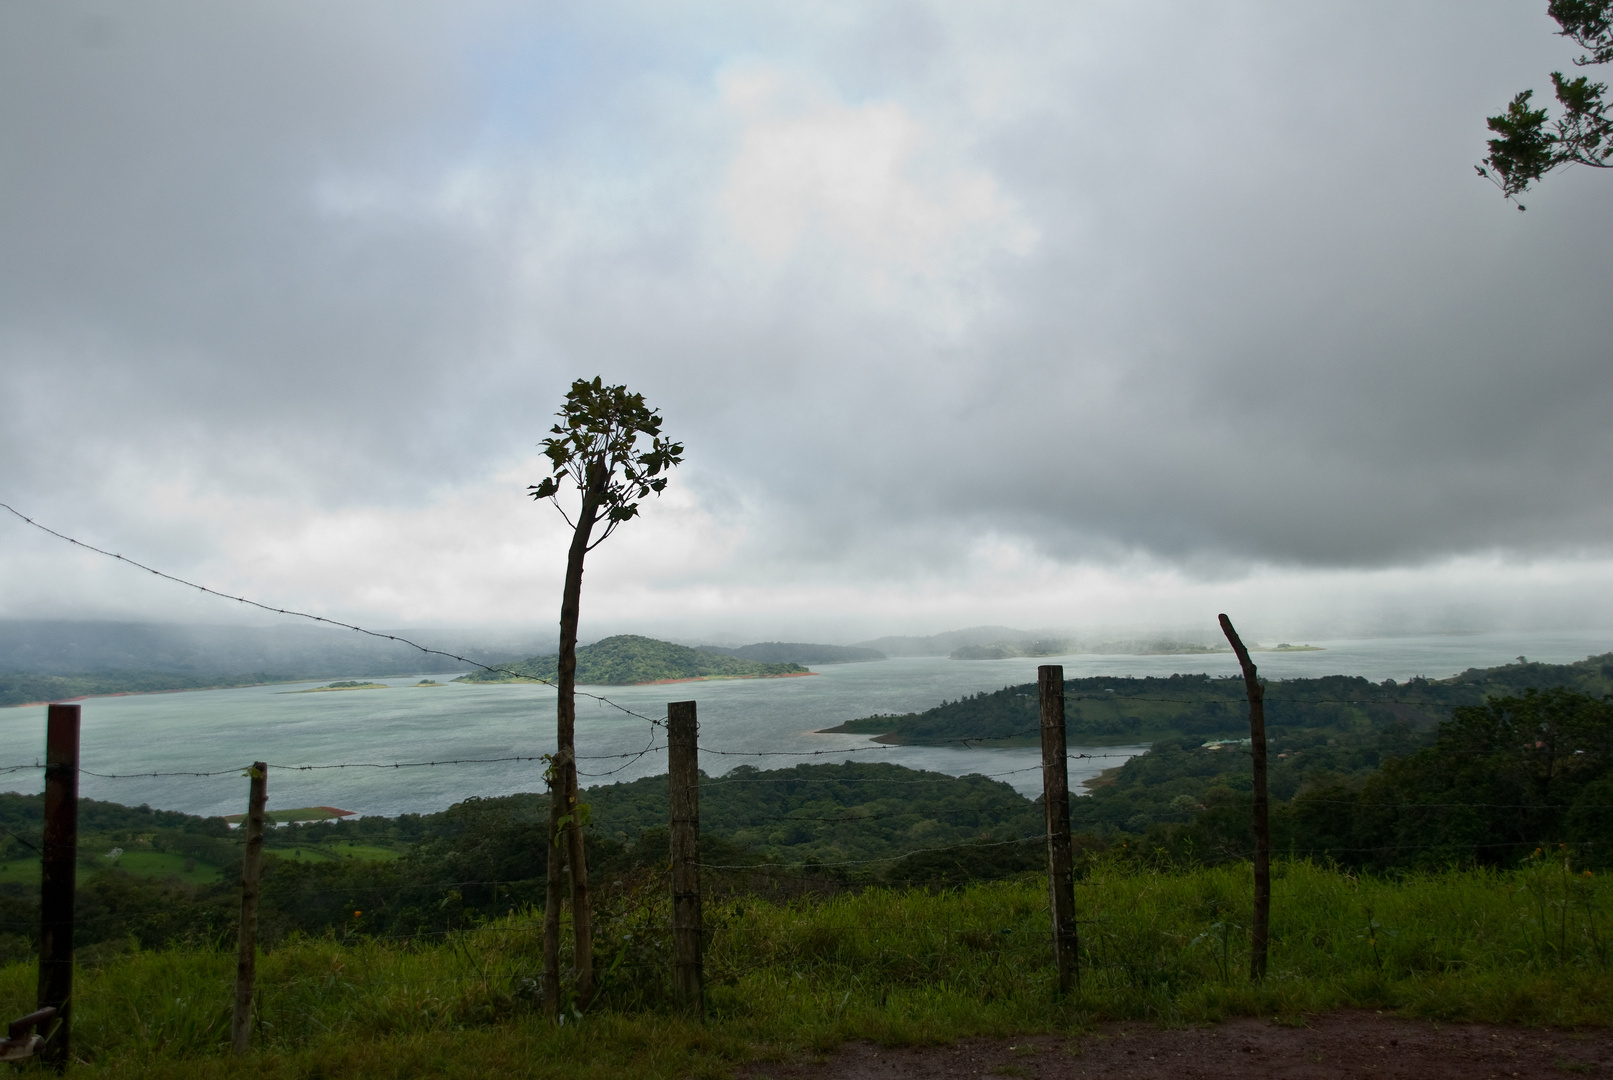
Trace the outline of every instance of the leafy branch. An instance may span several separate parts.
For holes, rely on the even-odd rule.
[[[1595,168],[1613,168],[1613,116],[1603,95],[1608,87],[1583,75],[1571,79],[1556,71],[1550,76],[1561,115],[1551,120],[1549,107],[1532,108],[1533,90],[1524,90],[1513,97],[1505,112],[1488,118],[1487,125],[1496,137],[1488,140],[1489,155],[1475,169],[1479,175],[1495,184],[1521,210],[1527,209],[1516,198],[1536,180],[1561,167],[1577,163]],[[1551,0],[1547,11],[1560,27],[1559,36],[1568,37],[1586,51],[1573,62],[1580,67],[1603,65],[1613,61],[1613,0]]]

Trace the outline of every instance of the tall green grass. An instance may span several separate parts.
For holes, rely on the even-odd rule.
[[[366,937],[358,915],[349,934],[291,941],[262,956],[255,1051],[241,1062],[226,1054],[234,957],[228,950],[178,949],[107,956],[79,972],[74,1044],[84,1072],[137,1076],[495,1076],[720,1076],[737,1060],[831,1046],[846,1037],[922,1043],[972,1035],[1073,1031],[1107,1018],[1143,1018],[1166,1024],[1204,1023],[1235,1015],[1262,1015],[1288,1022],[1340,1005],[1392,1010],[1415,1017],[1575,1025],[1613,1023],[1613,979],[1609,972],[1609,885],[1545,851],[1514,872],[1457,870],[1387,879],[1360,877],[1305,862],[1280,862],[1274,867],[1271,972],[1258,987],[1248,981],[1249,868],[1143,871],[1111,859],[1091,862],[1078,886],[1083,968],[1080,993],[1057,1001],[1048,940],[1045,881],[1032,878],[945,891],[877,890],[781,903],[738,897],[707,905],[710,1020],[703,1025],[675,1016],[670,1007],[669,905],[657,883],[629,884],[601,905],[599,953],[604,972],[602,1001],[583,1013],[568,1001],[565,1024],[553,1028],[540,1016],[541,918],[529,911],[446,936],[394,942]],[[0,1018],[33,1006],[33,966],[0,968]]]

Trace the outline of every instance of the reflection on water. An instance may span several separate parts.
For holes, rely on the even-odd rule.
[[[396,762],[534,756],[553,750],[554,693],[546,687],[452,684],[434,689],[409,686],[430,671],[403,678],[376,679],[389,689],[303,695],[283,693],[315,684],[92,699],[84,703],[83,766],[87,772],[122,774],[230,769],[258,759],[287,766],[349,764],[352,768],[271,771],[270,807],[332,805],[373,815],[434,811],[466,798],[541,789],[541,762],[525,761],[422,768],[389,768]],[[1094,675],[1236,674],[1230,654],[1168,657],[1085,656],[964,662],[922,657],[826,667],[813,677],[594,688],[634,711],[659,718],[668,699],[699,701],[703,770],[716,776],[742,764],[779,769],[799,762],[884,761],[954,774],[994,774],[1029,795],[1041,789],[1035,748],[890,747],[859,735],[819,735],[818,731],[867,714],[915,711],[971,693],[1034,681],[1038,663],[1062,663],[1067,677]],[[1560,663],[1613,648],[1613,634],[1519,634],[1321,642],[1327,651],[1256,654],[1263,675],[1276,678],[1342,673],[1372,678],[1445,677],[1468,667],[1507,663],[1519,655]],[[578,739],[585,784],[611,783],[666,771],[661,730],[599,702],[579,699]],[[245,805],[246,781],[233,772],[216,777],[81,778],[86,797],[208,814],[237,812]],[[0,767],[35,761],[43,746],[44,708],[0,709]],[[1071,753],[1114,755],[1071,759],[1071,787],[1143,749],[1135,746],[1092,750],[1072,746]],[[0,776],[0,789],[38,791],[40,774],[30,769]]]

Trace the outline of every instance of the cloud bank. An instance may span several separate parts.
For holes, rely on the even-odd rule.
[[[590,564],[588,617],[595,625],[842,638],[989,621],[1051,626],[1191,624],[1229,603],[1298,632],[1597,622],[1613,564],[1610,189],[1587,170],[1552,176],[1519,215],[1473,175],[1487,113],[1570,57],[1545,15],[1506,4],[1021,5],[1009,12],[956,4],[827,5],[781,11],[725,4],[217,6],[178,3],[10,5],[0,23],[0,497],[69,532],[232,590],[393,623],[549,622],[558,602],[560,523],[521,496],[550,417],[571,378],[598,374],[643,390],[690,452],[671,492]],[[217,610],[0,522],[0,615],[208,618]]]

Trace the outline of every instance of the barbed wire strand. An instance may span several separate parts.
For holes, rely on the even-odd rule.
[[[114,559],[168,581],[220,598],[276,614],[301,618],[408,646],[424,654],[438,656],[469,664],[489,673],[506,675],[556,688],[552,680],[506,668],[490,666],[454,653],[425,646],[402,636],[368,629],[364,627],[311,613],[276,606],[220,591],[154,568],[138,561],[79,540],[51,528],[23,514],[8,504],[0,502],[0,507],[32,527],[80,548]],[[574,689],[575,694],[592,699],[655,725],[664,725],[664,719],[652,718],[601,695]]]

